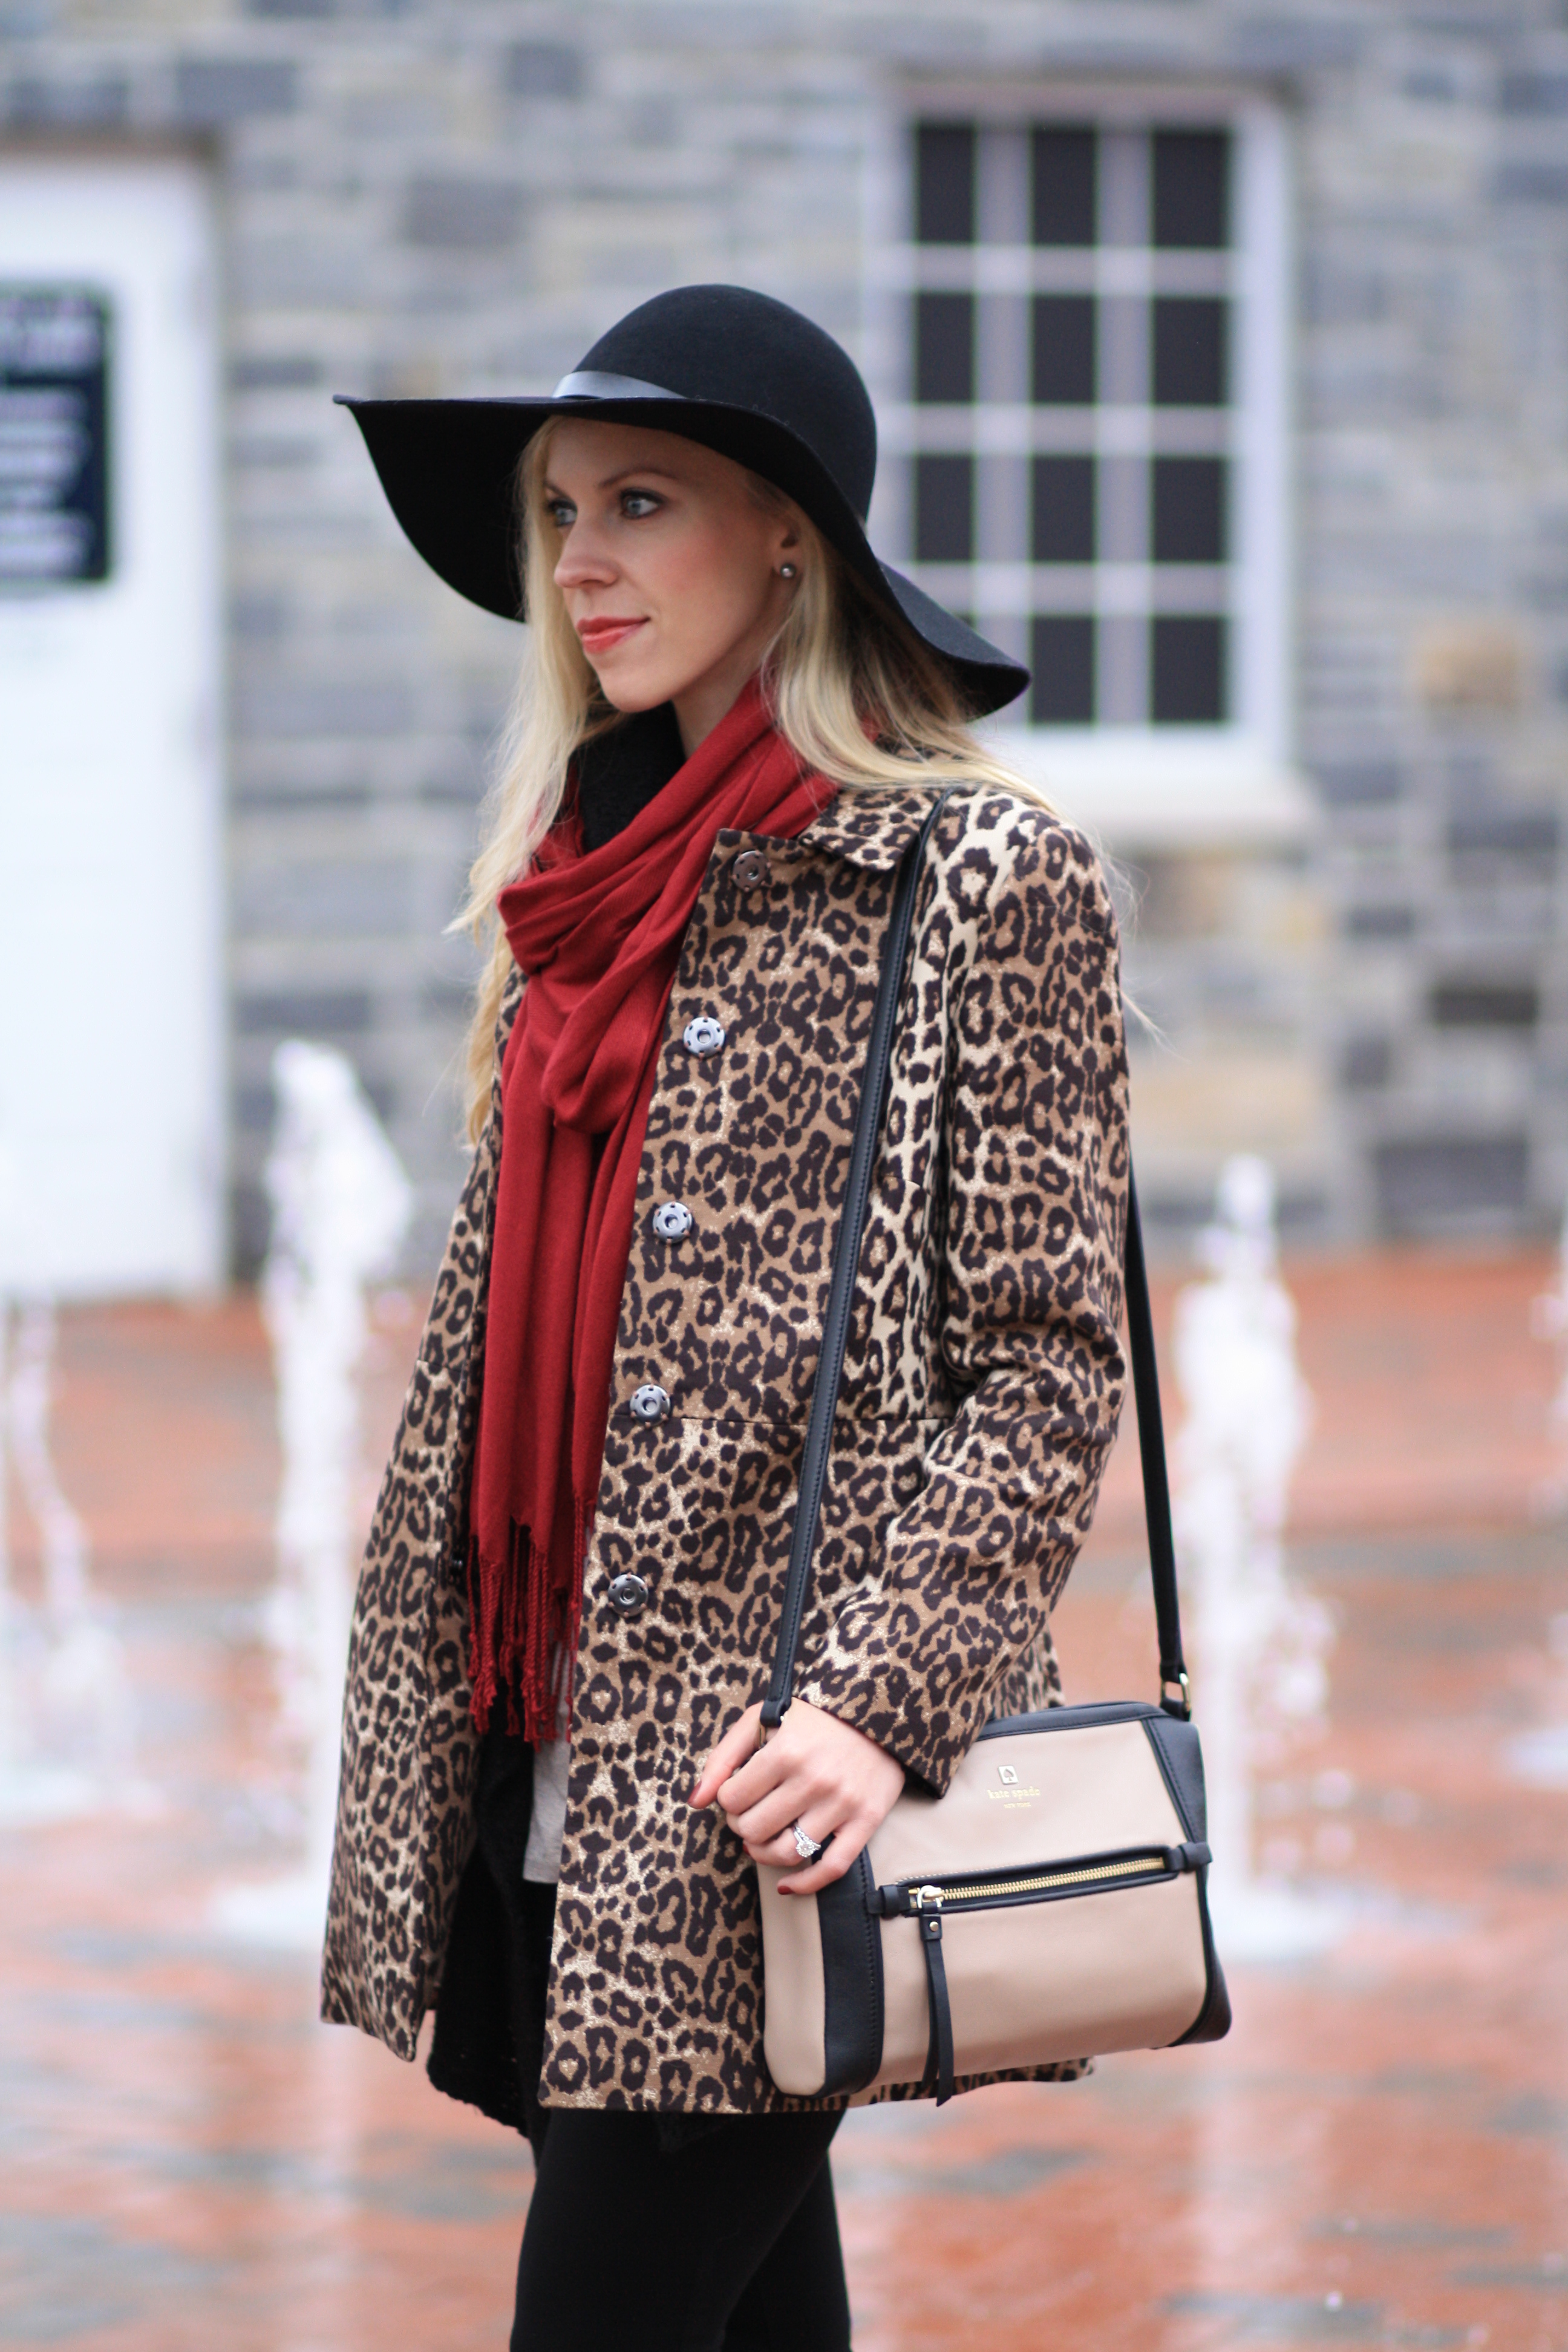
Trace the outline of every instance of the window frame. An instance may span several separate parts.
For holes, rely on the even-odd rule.
[[[1310,798],[1292,767],[1292,551],[1289,466],[1293,263],[1289,134],[1283,110],[1267,95],[1228,84],[1117,85],[1051,78],[1001,91],[994,85],[905,83],[887,103],[868,176],[866,344],[884,453],[871,521],[878,548],[948,604],[969,606],[944,568],[914,560],[911,488],[915,455],[963,445],[931,433],[931,408],[912,399],[913,295],[922,289],[1012,293],[1062,290],[1060,267],[1028,245],[921,246],[914,241],[915,129],[922,121],[972,122],[979,131],[1091,123],[1103,131],[1223,127],[1232,132],[1233,245],[1205,255],[1194,279],[1221,274],[1231,308],[1231,397],[1221,447],[1231,461],[1227,616],[1231,716],[1222,722],[1027,724],[1017,707],[984,723],[997,749],[1070,814],[1118,846],[1161,848],[1222,838],[1299,839],[1309,823]],[[1049,451],[1048,408],[973,403],[972,450]],[[1089,251],[1091,290],[1152,294],[1151,247],[1098,246]],[[972,567],[969,583],[993,593],[993,610],[1039,611],[1028,565]],[[1104,406],[1095,422],[1094,448],[1146,447],[1145,410]],[[1159,610],[1153,577],[1107,583],[1133,610]],[[1115,570],[1153,575],[1153,562]],[[984,629],[986,596],[972,600]]]

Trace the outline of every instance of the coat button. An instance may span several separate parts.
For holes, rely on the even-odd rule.
[[[768,881],[770,870],[766,857],[756,849],[746,849],[739,853],[732,861],[732,870],[737,885],[744,891],[755,890]]]
[[[639,1386],[634,1392],[630,1402],[633,1416],[650,1423],[660,1420],[669,1412],[670,1399],[662,1387],[651,1383]]]
[[[622,1617],[629,1619],[640,1614],[649,1597],[649,1586],[641,1576],[626,1571],[614,1578],[608,1587],[609,1597],[613,1606]]]
[[[658,1205],[652,1216],[653,1230],[662,1239],[670,1241],[680,1238],[689,1233],[694,1222],[691,1212],[681,1202],[667,1202]]]
[[[726,1033],[721,1023],[711,1016],[703,1015],[688,1024],[683,1033],[683,1041],[688,1049],[697,1055],[705,1055],[718,1052],[725,1044]]]

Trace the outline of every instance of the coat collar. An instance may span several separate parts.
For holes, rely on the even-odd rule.
[[[893,870],[931,807],[932,790],[929,787],[841,789],[825,811],[798,836],[800,846],[832,856],[843,858],[869,870]]]
[[[820,815],[795,839],[773,845],[775,852],[785,856],[804,850],[846,860],[871,871],[894,871],[929,812],[935,787],[870,787],[858,790],[840,789]],[[492,1103],[498,1099],[500,1066],[524,992],[523,974],[514,967],[509,974],[499,1012],[496,1033],[497,1071]],[[718,838],[726,847],[749,836],[724,832]]]

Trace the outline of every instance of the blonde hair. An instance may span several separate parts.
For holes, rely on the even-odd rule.
[[[761,673],[776,727],[805,765],[847,791],[908,786],[917,762],[920,782],[984,780],[1048,808],[1042,793],[973,738],[958,688],[940,660],[889,621],[809,519],[777,488],[748,473],[748,489],[759,505],[790,521],[799,540],[799,579],[786,616],[765,656]],[[572,757],[582,744],[618,725],[622,715],[604,699],[553,579],[556,556],[546,527],[543,494],[552,426],[548,424],[534,438],[518,467],[529,638],[486,812],[485,837],[470,871],[468,899],[453,928],[468,928],[489,950],[467,1043],[468,1133],[476,1141],[487,1114],[495,1066],[495,1028],[513,959],[495,911],[498,893],[525,870],[559,814]]]

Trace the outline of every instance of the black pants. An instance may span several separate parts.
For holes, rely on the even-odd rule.
[[[827,2151],[839,2115],[810,2113],[725,2117],[683,2145],[664,2146],[654,2116],[559,2109],[546,2132],[521,2249],[511,2352],[848,2352],[849,2315]]]
[[[827,2150],[838,2112],[706,2118],[542,2108],[537,2101],[555,1889],[521,1879],[532,1794],[531,1759],[522,1742],[492,1727],[481,1750],[476,1867],[487,1884],[466,1891],[474,1905],[465,1961],[443,1987],[431,2076],[458,2096],[473,2097],[487,2075],[469,2045],[509,2049],[516,2089],[508,2100],[480,2095],[487,2111],[522,2123],[534,2151],[537,2176],[521,2253],[511,2352],[848,2352],[849,2315]]]

